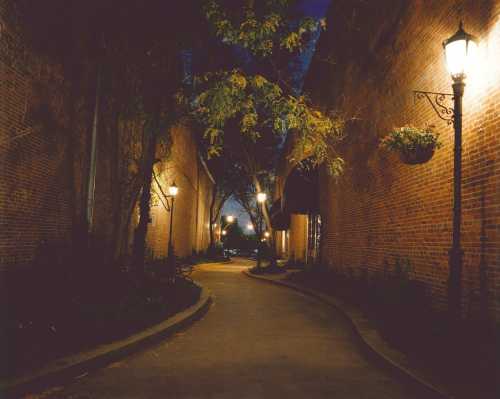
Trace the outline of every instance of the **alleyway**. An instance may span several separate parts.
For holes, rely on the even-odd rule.
[[[242,274],[241,270],[249,265],[249,261],[237,260],[231,264],[200,265],[194,277],[213,292],[214,303],[204,318],[182,332],[104,369],[89,373],[66,386],[53,389],[41,397],[86,398],[326,398],[384,398],[425,398],[424,394],[417,394],[364,358],[357,346],[348,326],[337,312],[310,298],[294,291],[250,279]]]

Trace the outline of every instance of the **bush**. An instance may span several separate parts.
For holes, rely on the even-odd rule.
[[[5,283],[5,296],[2,300],[2,323],[0,327],[0,343],[7,345],[8,352],[0,361],[0,376],[14,375],[31,367],[35,368],[52,359],[129,335],[161,320],[195,302],[199,296],[199,288],[183,278],[177,278],[174,282],[155,277],[164,265],[164,261],[156,261],[149,265],[149,270],[141,280],[132,280],[125,271],[106,262],[105,252],[96,243],[92,250],[72,249],[60,243],[56,244],[41,242],[36,259],[32,264],[7,270],[3,276]],[[184,277],[184,270],[175,276]]]

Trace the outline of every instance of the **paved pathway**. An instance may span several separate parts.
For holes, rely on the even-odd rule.
[[[237,260],[234,264],[200,265],[194,277],[214,293],[214,303],[206,316],[185,330],[157,344],[107,367],[83,376],[64,387],[57,387],[40,396],[50,398],[186,398],[234,399],[283,398],[321,398],[356,399],[425,398],[367,360],[360,351],[348,325],[339,313],[315,300],[292,290],[250,279],[242,274],[241,270],[249,265],[248,261]]]

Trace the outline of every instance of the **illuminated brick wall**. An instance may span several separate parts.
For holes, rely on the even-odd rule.
[[[458,29],[459,16],[454,1],[386,1],[376,2],[335,1],[330,13],[328,30],[322,35],[317,59],[312,68],[308,85],[313,94],[314,100],[343,111],[346,116],[356,118],[349,123],[348,136],[342,150],[347,162],[346,174],[337,181],[323,174],[320,186],[322,202],[323,238],[323,262],[335,268],[351,267],[358,271],[365,268],[370,271],[381,270],[385,259],[392,265],[397,257],[410,259],[413,268],[412,277],[426,283],[437,307],[446,307],[448,269],[448,251],[451,247],[453,159],[453,128],[440,120],[426,101],[414,103],[412,90],[451,92],[451,80],[445,68],[441,43]],[[500,15],[500,1],[491,1],[465,1],[462,13],[466,30],[480,37],[480,56],[478,67],[468,80],[464,96],[462,246],[464,251],[463,286],[464,314],[473,317],[483,312],[500,319]],[[395,155],[379,150],[378,141],[393,128],[407,124],[417,125],[434,124],[444,144],[429,163],[413,166],[402,164]]]
[[[211,177],[200,160],[196,144],[190,131],[184,127],[177,127],[172,130],[173,147],[170,159],[155,167],[155,172],[164,193],[168,194],[168,187],[174,180],[179,189],[174,205],[172,241],[176,255],[182,257],[191,255],[194,251],[198,252],[206,250],[209,244],[209,208],[212,185]],[[152,220],[148,230],[147,242],[151,257],[158,258],[166,257],[169,237],[170,217],[169,205],[171,201],[164,198],[158,185],[155,181],[152,188],[153,199]]]

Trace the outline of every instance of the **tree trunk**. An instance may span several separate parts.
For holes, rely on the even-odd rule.
[[[122,214],[123,211],[121,198],[122,192],[120,185],[120,128],[119,123],[120,117],[118,112],[113,121],[113,126],[110,127],[110,133],[113,137],[113,142],[111,170],[111,187],[112,209],[113,214],[112,218],[113,222],[111,237],[112,237],[112,262],[116,264],[118,260],[118,253],[117,249],[120,244],[120,234]]]
[[[153,168],[156,152],[157,134],[158,124],[156,120],[149,135],[150,136],[148,142],[144,160],[144,171],[141,197],[139,206],[140,210],[139,222],[134,234],[133,257],[133,268],[138,278],[142,277],[144,273],[144,266],[146,247],[146,240],[148,225],[150,221],[150,211],[151,189],[153,174]]]
[[[214,217],[216,201],[217,193],[217,187],[215,184],[212,191],[212,197],[210,205],[209,214],[209,231],[210,241],[209,245],[208,252],[210,256],[215,255],[215,241],[213,225],[214,223]]]

